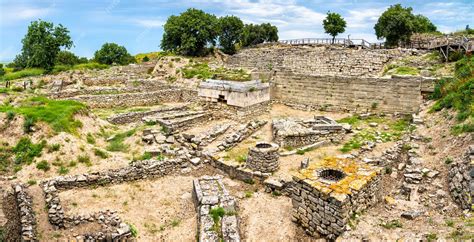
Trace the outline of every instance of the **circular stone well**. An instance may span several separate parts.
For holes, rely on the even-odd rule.
[[[278,151],[279,147],[277,144],[273,143],[262,142],[258,142],[254,147],[250,148],[246,164],[248,168],[255,171],[259,171],[263,173],[270,173],[278,170],[279,166],[279,156]]]
[[[324,169],[317,171],[317,176],[321,179],[327,182],[337,182],[343,179],[346,175],[344,172],[336,169],[326,168],[328,169]]]

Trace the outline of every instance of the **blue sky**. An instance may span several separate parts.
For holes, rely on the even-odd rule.
[[[447,32],[462,29],[468,24],[474,28],[474,0],[423,1],[341,0],[315,0],[311,1],[289,0],[170,0],[61,0],[0,0],[0,61],[11,61],[21,48],[21,40],[25,34],[29,23],[40,18],[44,20],[62,24],[70,30],[75,46],[72,51],[81,56],[92,57],[94,52],[105,42],[114,42],[124,46],[133,54],[159,50],[159,46],[163,32],[163,25],[169,15],[176,15],[190,7],[198,8],[218,16],[233,15],[239,16],[245,23],[254,23],[269,22],[278,26],[280,39],[284,39],[316,37],[327,37],[322,28],[322,22],[327,11],[337,12],[343,15],[348,24],[346,31],[340,37],[362,38],[372,41],[376,41],[373,27],[379,15],[389,6],[396,3],[413,7],[415,15],[419,13],[429,17],[438,27],[443,32]]]

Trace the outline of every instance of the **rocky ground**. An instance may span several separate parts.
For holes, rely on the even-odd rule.
[[[192,180],[203,175],[223,174],[226,187],[238,201],[241,235],[245,241],[305,241],[319,239],[310,237],[291,220],[291,199],[278,193],[266,193],[262,183],[250,184],[232,179],[225,173],[213,168],[199,160],[200,164],[189,164],[180,168],[178,173],[164,177],[98,187],[90,187],[63,191],[58,195],[67,214],[85,214],[107,209],[115,211],[120,218],[138,229],[137,239],[141,241],[165,240],[170,241],[189,241],[195,239],[197,226],[196,215],[191,194]],[[431,102],[425,102],[420,115],[423,122],[416,124],[416,129],[399,137],[408,143],[407,162],[384,168],[383,183],[383,201],[363,213],[354,215],[346,232],[339,239],[397,240],[402,239],[471,239],[474,233],[472,213],[460,209],[453,202],[448,192],[447,175],[450,161],[459,159],[472,142],[472,136],[468,134],[454,135],[449,130],[455,121],[451,112],[428,113]],[[40,186],[41,181],[62,175],[74,175],[125,167],[133,160],[147,159],[145,152],[163,145],[170,151],[169,157],[178,157],[184,149],[179,150],[181,144],[171,136],[166,137],[160,126],[139,121],[126,124],[111,124],[106,118],[119,113],[144,112],[176,103],[166,103],[136,107],[87,109],[73,117],[83,124],[75,133],[54,132],[47,123],[37,123],[32,133],[24,134],[24,118],[17,114],[11,121],[5,113],[0,113],[0,144],[4,147],[13,147],[22,137],[28,136],[34,144],[45,140],[48,144],[32,163],[22,165],[20,169],[13,169],[13,165],[2,173],[0,187],[2,191],[9,191],[11,184],[21,183],[28,184],[34,203],[34,209],[38,222],[38,239],[43,240],[62,240],[87,232],[100,230],[100,224],[87,224],[64,230],[55,230],[48,221],[42,190]],[[318,160],[328,157],[345,156],[363,158],[377,156],[397,143],[398,139],[382,140],[382,132],[393,132],[391,125],[401,117],[391,116],[379,117],[361,119],[345,137],[338,143],[281,158],[281,168],[271,176],[278,180],[291,180],[292,173],[298,170],[303,159]],[[157,75],[146,73],[150,67],[141,70],[131,69],[122,70],[118,67],[103,71],[60,74],[68,80],[65,88],[72,92],[107,86],[134,94],[133,83],[129,81],[110,81],[106,86],[99,81],[115,77],[140,77],[149,81],[166,79],[168,83],[179,86],[196,85],[196,79],[186,79],[178,70],[190,64],[190,60],[167,57],[158,62],[162,67],[153,71]],[[350,114],[333,112],[297,110],[281,104],[273,104],[269,113],[263,113],[252,118],[268,121],[263,127],[229,151],[220,152],[230,163],[241,164],[249,148],[259,141],[272,141],[271,120],[277,118],[297,117],[310,118],[316,115],[324,115],[336,120],[351,118]],[[200,135],[219,125],[230,125],[229,129],[205,146],[214,150],[227,136],[239,129],[244,122],[229,118],[217,120],[210,119],[187,130],[185,134]],[[53,81],[61,76],[48,76],[43,78],[46,83],[44,87],[22,93],[0,94],[0,102],[18,103],[27,97],[46,92],[58,86]],[[375,133],[375,141],[362,140],[362,147],[345,152],[340,150],[359,135],[369,131]],[[162,139],[152,144],[143,141],[143,132],[150,129],[157,131]],[[49,169],[40,169],[37,164],[47,160]],[[95,77],[100,77],[98,83],[90,84]],[[222,60],[216,60],[209,65],[216,65]],[[52,148],[55,143],[60,148]]]

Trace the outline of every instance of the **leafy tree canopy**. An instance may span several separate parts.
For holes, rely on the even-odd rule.
[[[427,17],[420,15],[413,15],[411,7],[404,8],[399,4],[391,6],[379,17],[378,21],[374,27],[376,35],[379,39],[384,38],[386,39],[386,44],[389,46],[397,46],[400,42],[404,43],[408,43],[412,34],[415,33],[420,33],[436,31],[436,27]]]
[[[244,25],[241,19],[235,16],[226,16],[222,17],[218,20],[219,32],[218,37],[219,41],[224,53],[230,54],[234,54],[236,51],[236,45],[241,39],[243,31]]]
[[[215,45],[215,40],[218,32],[217,29],[217,18],[213,15],[206,13],[201,10],[191,8],[177,16],[173,15],[169,17],[164,27],[164,32],[161,44],[161,48],[166,51],[175,51],[187,55],[195,56],[203,54],[204,47],[208,45]]]
[[[135,60],[128,52],[124,46],[119,46],[118,44],[114,43],[105,43],[101,48],[101,49],[95,52],[94,56],[94,60],[102,64],[107,64],[109,65],[114,63],[122,65],[125,65],[134,62]]]
[[[346,22],[340,15],[341,14],[328,12],[326,17],[323,21],[323,26],[325,30],[325,34],[326,33],[330,34],[333,38],[333,43],[335,39],[335,37],[339,34],[345,32]]]
[[[75,65],[81,63],[81,59],[73,53],[68,51],[60,51],[57,56],[56,58],[56,62],[57,64],[68,65]]]
[[[242,46],[249,46],[258,44],[266,42],[273,42],[278,41],[278,31],[277,27],[272,25],[269,23],[264,23],[259,25],[249,24],[244,26],[241,43],[242,41]]]
[[[23,47],[22,48],[22,52],[16,56],[14,66],[18,68],[35,67],[43,68],[50,71],[53,68],[56,58],[62,47],[68,49],[72,47],[73,43],[69,34],[69,30],[60,24],[56,26],[52,23],[40,20],[34,21],[29,25],[27,33],[22,40]]]

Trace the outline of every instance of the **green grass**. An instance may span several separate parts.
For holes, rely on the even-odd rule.
[[[458,124],[451,128],[454,134],[458,134],[466,132],[474,132],[474,94],[474,57],[471,55],[456,62],[455,67],[455,73],[454,78],[449,78],[441,79],[435,86],[432,98],[437,100],[435,104],[431,107],[431,112],[437,112],[446,109],[453,109],[457,111],[456,118]]]
[[[14,161],[15,160],[15,165],[30,164],[33,162],[35,158],[41,156],[42,151],[45,146],[46,146],[46,143],[43,139],[43,141],[36,144],[35,144],[27,137],[22,137],[16,145],[17,146],[13,147],[12,151],[15,155]]]
[[[393,74],[402,75],[418,75],[420,71],[416,68],[408,66],[402,66],[395,68]]]
[[[94,155],[103,159],[104,159],[108,158],[109,154],[108,156],[107,152],[97,148],[94,148]]]
[[[385,222],[380,224],[380,226],[381,226],[387,229],[401,228],[403,227],[402,223],[398,220],[390,220],[392,221]]]
[[[44,69],[34,68],[28,68],[19,71],[13,72],[8,73],[3,76],[3,79],[8,80],[12,80],[22,78],[24,77],[35,76],[41,75],[45,73],[45,71]]]
[[[24,101],[17,108],[9,105],[0,105],[0,112],[5,112],[12,111],[18,114],[24,115],[26,119],[31,119],[35,121],[41,121],[49,124],[54,131],[59,132],[75,133],[78,128],[82,127],[82,123],[79,121],[74,119],[74,115],[85,109],[85,105],[76,101],[68,100],[53,100],[40,96],[29,98]]]
[[[193,78],[195,77],[199,79],[211,79],[209,78],[225,80],[240,81],[247,81],[251,80],[250,74],[241,69],[237,70],[223,68],[211,69],[207,63],[193,63],[195,64],[190,64],[181,69],[185,78]]]
[[[340,150],[341,152],[346,153],[352,151],[352,150],[361,148],[365,143],[369,141],[374,142],[379,139],[383,142],[395,141],[399,139],[402,135],[404,133],[413,129],[408,118],[402,118],[394,120],[391,120],[380,117],[374,116],[369,117],[365,119],[362,119],[358,116],[351,116],[337,121],[340,123],[348,123],[356,127],[360,127],[367,124],[372,123],[383,124],[387,126],[388,130],[379,131],[375,128],[366,128],[357,133],[347,142],[343,146]]]
[[[125,139],[134,135],[136,130],[134,129],[121,133],[116,134],[110,141],[109,139],[109,144],[106,149],[109,151],[116,152],[125,152],[128,150],[129,146],[130,145],[124,144]]]
[[[45,160],[44,160],[42,161],[41,161],[36,164],[36,168],[45,172],[50,170],[51,167],[49,163]]]

